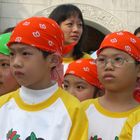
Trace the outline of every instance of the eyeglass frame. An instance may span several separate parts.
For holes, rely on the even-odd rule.
[[[102,64],[102,67],[106,67],[106,65],[107,65],[109,61],[107,60],[110,60],[112,66],[117,67],[123,67],[121,66],[125,63],[124,62],[134,63],[137,64],[135,65],[140,64],[140,62],[133,60],[135,61],[131,61],[130,59],[130,61],[127,59],[123,57],[119,57],[122,58],[121,61],[122,62],[118,65],[114,64],[115,63],[115,59],[111,58],[104,57],[104,63],[103,61],[101,65],[101,60],[100,63],[101,66]],[[99,65],[100,64],[97,64],[99,61],[98,60],[100,56],[98,56],[95,60],[96,65],[100,66]],[[119,62],[119,61],[118,60],[118,62]]]

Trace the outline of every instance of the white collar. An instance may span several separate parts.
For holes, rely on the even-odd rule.
[[[44,101],[51,97],[55,92],[58,88],[58,84],[56,84],[48,88],[40,90],[35,90],[27,88],[23,86],[21,86],[20,91],[20,95],[22,99],[25,103],[32,104],[36,104]]]

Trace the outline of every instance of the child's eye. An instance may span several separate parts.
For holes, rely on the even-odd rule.
[[[4,68],[9,68],[10,67],[10,63],[1,63],[0,66]]]
[[[121,62],[125,59],[121,57],[116,57],[115,56],[114,61],[119,62]]]
[[[98,57],[96,60],[97,63],[104,63],[106,60],[106,58],[102,57]]]
[[[28,52],[25,52],[21,53],[25,56],[30,55],[32,54]]]
[[[12,52],[10,52],[10,56],[13,56],[15,54]]]
[[[78,88],[76,89],[81,89],[79,90],[84,89],[84,87],[80,85],[76,87]]]
[[[68,89],[68,85],[64,84],[63,83],[63,88],[66,89]]]

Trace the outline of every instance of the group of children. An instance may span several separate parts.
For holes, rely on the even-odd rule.
[[[70,63],[66,69],[66,71],[63,75],[62,56],[65,54],[64,51],[68,53],[70,58],[74,55],[73,50],[81,37],[82,31],[81,26],[82,22],[75,12],[72,14],[76,15],[76,24],[75,26],[74,16],[71,15],[62,19],[59,23],[53,19],[51,19],[52,13],[49,18],[41,17],[32,17],[19,22],[14,29],[12,33],[8,33],[0,35],[0,70],[1,78],[0,95],[4,95],[0,97],[0,139],[3,140],[7,139],[10,140],[57,140],[55,139],[64,140],[118,140],[120,134],[120,140],[139,140],[140,124],[140,110],[139,102],[135,99],[133,94],[137,84],[137,80],[140,76],[140,39],[131,33],[124,31],[112,33],[108,34],[101,43],[100,47],[97,51],[97,59],[85,58],[78,59]],[[74,32],[68,44],[64,30],[61,30],[67,25],[71,28],[77,26],[80,28]],[[75,10],[75,6],[70,5],[70,10],[73,6]]]

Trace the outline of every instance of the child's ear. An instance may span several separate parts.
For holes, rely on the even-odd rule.
[[[60,65],[61,59],[62,58],[58,55],[54,54],[50,54],[47,58],[47,60],[50,64],[50,67],[53,68],[57,66],[59,63]]]
[[[137,77],[139,77],[140,79],[140,64],[138,64],[137,67],[137,74],[138,72]]]

